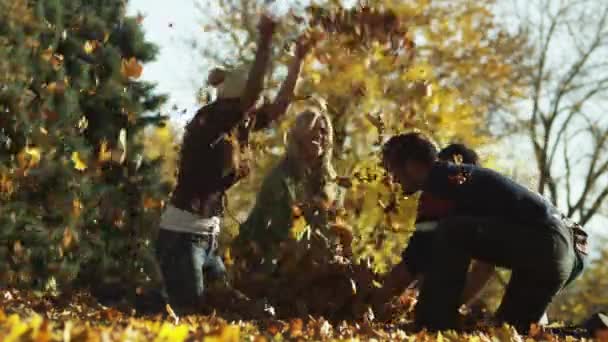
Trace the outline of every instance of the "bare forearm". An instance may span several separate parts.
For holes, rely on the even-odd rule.
[[[475,301],[480,293],[491,278],[494,273],[495,269],[494,265],[488,264],[483,262],[475,261],[473,264],[472,268],[467,277],[465,288],[463,295],[463,304],[468,305]]]
[[[270,121],[273,121],[285,114],[294,97],[294,93],[300,73],[303,61],[303,57],[295,56],[288,68],[288,73],[286,78],[282,84],[280,89],[268,113]]]
[[[260,35],[258,45],[254,62],[249,74],[245,91],[242,98],[243,111],[249,111],[255,104],[260,96],[263,89],[265,75],[268,67],[271,54],[271,47],[272,35]]]

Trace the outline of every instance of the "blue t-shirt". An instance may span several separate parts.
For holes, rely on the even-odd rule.
[[[559,211],[547,200],[539,194],[492,170],[468,164],[459,165],[443,162],[436,162],[431,171],[423,190],[434,196],[455,202],[454,216],[489,217],[501,218],[508,222],[518,223],[549,224],[556,223],[560,216]]]
[[[433,196],[454,202],[455,206],[451,212],[452,216],[493,217],[509,222],[526,224],[524,226],[557,229],[559,222],[559,211],[545,198],[495,171],[471,165],[459,165],[443,162],[437,162],[433,167],[423,190]],[[405,265],[412,274],[426,273],[432,256],[432,247],[435,236],[435,229],[428,229],[424,231],[417,230],[412,236],[402,255]]]

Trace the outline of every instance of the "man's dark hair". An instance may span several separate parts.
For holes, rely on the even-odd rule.
[[[437,148],[427,137],[420,133],[408,133],[406,134],[400,134],[392,137],[384,144],[382,152],[384,160],[396,164],[402,164],[409,160],[417,161],[432,164],[437,158]]]
[[[464,164],[468,164],[479,165],[479,157],[477,153],[472,149],[468,148],[466,145],[458,143],[452,143],[446,147],[441,150],[438,155],[438,158],[445,161],[453,162],[457,162],[457,156],[461,156],[462,160],[460,161]]]

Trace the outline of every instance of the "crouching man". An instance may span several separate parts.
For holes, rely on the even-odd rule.
[[[471,261],[475,259],[485,264],[508,268],[513,272],[505,294],[495,317],[498,323],[508,323],[525,332],[532,323],[538,323],[554,296],[581,273],[586,255],[587,235],[580,226],[569,221],[551,204],[542,197],[510,179],[494,171],[473,165],[455,164],[438,160],[436,147],[423,135],[416,133],[393,136],[383,147],[383,163],[391,178],[401,185],[405,194],[412,194],[421,190],[434,197],[451,201],[454,205],[448,216],[442,219],[437,226],[431,246],[431,253],[426,254],[430,259],[415,310],[415,322],[417,329],[426,328],[430,330],[445,330],[458,328],[458,310],[465,296],[465,282]],[[415,280],[405,267],[400,272],[403,283],[408,284]]]

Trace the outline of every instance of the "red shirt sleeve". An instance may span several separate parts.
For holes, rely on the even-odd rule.
[[[433,196],[427,192],[423,192],[419,198],[417,219],[416,222],[420,222],[438,220],[449,216],[455,206],[455,203],[451,201],[438,198]]]

